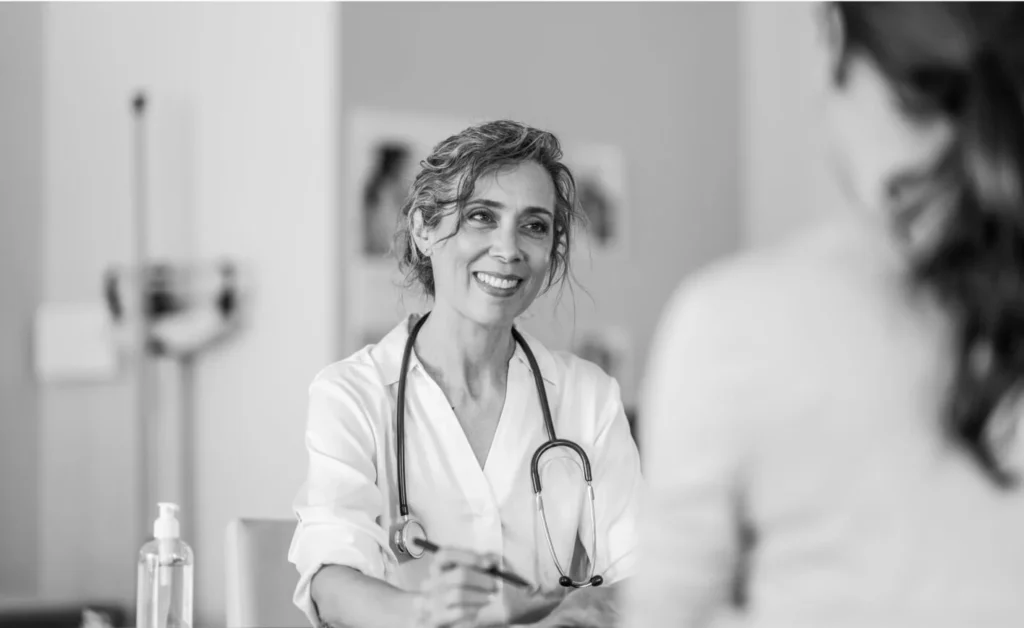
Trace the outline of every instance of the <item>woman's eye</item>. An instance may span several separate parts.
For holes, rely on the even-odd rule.
[[[475,222],[486,223],[490,222],[492,218],[489,213],[482,211],[478,211],[468,214],[467,219]]]
[[[538,221],[536,222],[527,223],[526,228],[530,232],[541,235],[548,233],[549,229],[547,223]]]

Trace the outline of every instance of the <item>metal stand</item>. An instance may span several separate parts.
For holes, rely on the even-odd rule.
[[[138,468],[136,488],[139,546],[149,540],[157,501],[173,501],[179,504],[183,539],[193,536],[196,511],[193,495],[194,389],[196,357],[236,331],[239,325],[238,269],[233,262],[207,264],[157,263],[150,261],[147,251],[148,226],[145,117],[148,98],[141,91],[132,98],[133,130],[133,227],[132,258],[129,268],[109,268],[105,276],[104,293],[113,319],[130,330],[130,362],[135,374],[134,410],[136,415]],[[175,394],[159,397],[170,387]],[[214,285],[202,287],[204,278]]]

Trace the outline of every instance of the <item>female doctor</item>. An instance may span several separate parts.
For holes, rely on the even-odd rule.
[[[615,380],[591,363],[564,352],[550,351],[513,324],[541,292],[566,279],[573,226],[579,215],[573,177],[561,160],[560,144],[552,134],[509,121],[497,121],[468,129],[440,143],[423,163],[404,208],[394,244],[402,269],[434,301],[430,312],[404,320],[380,341],[321,371],[311,384],[306,440],[309,457],[308,477],[295,503],[298,523],[289,555],[301,576],[293,599],[314,624],[375,628],[501,625],[587,613],[597,626],[613,612],[609,599],[615,584],[631,574],[637,490],[641,482],[640,467]],[[480,572],[492,566],[520,575],[536,587],[525,591]],[[428,554],[414,541],[424,537],[442,550]]]

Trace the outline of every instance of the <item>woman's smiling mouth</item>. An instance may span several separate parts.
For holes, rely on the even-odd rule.
[[[510,296],[514,294],[523,281],[521,278],[511,275],[502,275],[480,271],[476,271],[472,273],[477,283],[484,292],[493,296],[504,297]]]

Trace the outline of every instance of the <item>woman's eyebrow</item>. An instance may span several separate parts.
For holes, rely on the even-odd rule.
[[[485,198],[480,198],[476,199],[471,199],[467,204],[467,206],[476,205],[483,205],[483,206],[495,209],[502,210],[506,209],[506,205],[505,205],[499,201]],[[549,217],[553,217],[553,212],[548,208],[537,206],[530,206],[524,209],[524,213],[530,213],[547,215]]]

